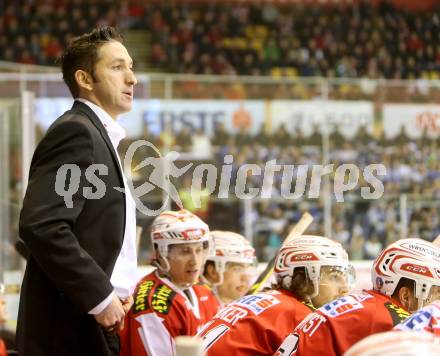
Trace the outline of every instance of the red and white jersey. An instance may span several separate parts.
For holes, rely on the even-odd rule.
[[[394,330],[407,331],[422,331],[429,332],[435,335],[440,337],[440,300],[438,300],[422,308],[413,314],[407,319],[394,327]]]
[[[154,271],[139,282],[134,293],[134,303],[130,311],[126,316],[124,330],[120,333],[121,347],[120,355],[127,356],[147,355],[152,356],[175,356],[175,348],[174,337],[182,335],[195,335],[201,327],[214,317],[219,308],[217,299],[208,288],[202,285],[194,285],[184,292],[169,280],[161,277]]]
[[[234,302],[229,304],[219,311],[212,321],[206,325],[198,335],[203,338],[203,346],[207,355],[272,355],[281,342],[304,317],[313,311],[312,307],[301,302],[291,293],[284,290],[280,290],[245,296]]]
[[[202,285],[206,287],[207,289],[211,291],[213,295],[216,299],[219,305],[218,311],[226,305],[226,303],[222,302],[218,293],[215,286],[210,285],[206,280],[202,280],[200,283],[200,285]]]
[[[396,325],[406,319],[410,315],[403,307],[389,297],[374,291],[366,291],[360,294],[352,294],[338,299],[323,306],[305,318],[285,340],[278,349],[275,355],[316,355],[337,356],[341,355],[355,343],[369,335],[390,330]]]

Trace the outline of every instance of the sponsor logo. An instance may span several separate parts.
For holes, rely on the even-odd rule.
[[[291,257],[291,261],[303,261],[314,260],[318,260],[314,254],[310,253],[303,253],[301,254],[297,254]]]
[[[433,278],[433,276],[429,269],[427,267],[408,263],[402,265],[401,269],[412,273],[421,275],[427,277]]]
[[[141,283],[135,296],[133,312],[136,313],[141,312],[145,310],[149,307],[148,301],[148,297],[151,290],[154,285],[154,281],[148,280]]]
[[[357,300],[352,296],[346,296],[325,305],[319,309],[322,313],[332,318],[345,314],[352,311],[364,308],[361,302]]]
[[[269,309],[275,305],[280,303],[280,301],[271,295],[250,295],[244,297],[238,301],[235,305],[242,306],[253,312],[256,315],[258,315],[265,310]]]
[[[405,310],[402,308],[392,303],[388,302],[387,301],[384,305],[389,312],[393,322],[393,326],[397,325],[410,316],[410,313]]]
[[[396,329],[407,331],[422,331],[428,329],[431,323],[436,324],[436,318],[433,314],[431,310],[425,310],[421,309],[416,313],[411,316],[402,323],[397,325]],[[440,322],[440,317],[439,320]]]
[[[165,285],[160,285],[155,291],[152,297],[151,304],[152,309],[156,312],[162,314],[168,314],[173,300],[176,294],[174,291]]]
[[[421,252],[422,254],[431,256],[437,259],[440,259],[440,253],[437,251],[431,248],[423,246],[420,244],[416,245],[411,243],[404,243],[406,244],[402,244],[402,246],[407,248],[410,250],[418,252]]]

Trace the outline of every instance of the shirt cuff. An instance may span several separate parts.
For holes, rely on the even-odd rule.
[[[107,297],[100,303],[88,312],[88,314],[96,315],[100,313],[110,304],[114,294],[114,291],[112,291],[108,297]]]

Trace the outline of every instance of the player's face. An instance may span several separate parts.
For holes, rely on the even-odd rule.
[[[440,300],[440,286],[432,286],[428,297],[423,306],[427,305],[435,301]]]
[[[321,275],[319,287],[319,292],[316,297],[312,298],[312,302],[315,307],[320,307],[325,304],[341,297],[348,294],[350,290],[350,287],[347,280],[347,276],[346,272],[340,270],[340,269],[332,267],[325,266],[321,268]]]
[[[119,41],[112,41],[100,46],[98,53],[98,60],[95,66],[95,82],[92,83],[92,99],[114,119],[119,115],[131,110],[133,98],[133,87],[137,82],[132,70],[133,62],[126,49]]]
[[[247,264],[237,263],[228,263],[225,270],[223,279],[223,283],[217,287],[217,291],[223,303],[229,303],[233,301],[242,297],[246,293],[250,286],[251,276],[251,266]]]
[[[170,267],[169,274],[172,282],[181,287],[186,287],[197,283],[199,278],[206,253],[201,242],[196,243],[180,244],[173,245],[169,247],[168,258],[168,262]]]

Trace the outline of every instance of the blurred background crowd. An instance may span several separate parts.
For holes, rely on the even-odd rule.
[[[127,32],[127,46],[135,58],[137,70],[162,73],[223,75],[229,78],[244,74],[252,79],[245,84],[239,81],[215,82],[186,78],[173,83],[173,98],[250,99],[371,99],[377,114],[384,102],[439,102],[440,90],[426,82],[440,78],[440,3],[431,0],[421,1],[428,8],[419,11],[395,5],[396,1],[368,1],[358,0],[337,2],[331,6],[312,0],[307,6],[301,1],[290,3],[266,1],[260,4],[244,1],[194,1],[88,0],[16,0],[0,5],[0,61],[53,66],[63,47],[72,37],[99,25],[114,25]],[[396,137],[389,139],[379,132],[372,135],[362,128],[353,139],[346,139],[337,129],[330,136],[328,163],[338,166],[344,163],[355,163],[361,168],[372,163],[384,163],[388,174],[381,178],[386,192],[381,200],[367,201],[359,198],[359,190],[364,184],[361,177],[356,189],[346,194],[344,204],[333,201],[331,226],[334,238],[344,244],[354,259],[373,259],[383,246],[405,234],[431,240],[440,233],[439,208],[433,201],[440,197],[440,138],[434,139],[424,135],[419,139],[411,139],[404,130]],[[189,155],[204,152],[206,156],[200,161],[222,166],[226,154],[233,154],[233,177],[242,164],[252,163],[263,167],[268,160],[276,160],[278,164],[310,165],[323,163],[323,137],[317,130],[307,137],[298,129],[293,133],[282,126],[271,134],[263,128],[255,135],[244,128],[237,133],[230,133],[221,124],[211,139],[202,131],[191,131],[185,128],[178,132],[164,132],[154,136],[147,127],[139,138],[147,139],[162,150],[175,150]],[[253,201],[252,208],[253,241],[261,261],[269,259],[277,249],[290,227],[304,210],[310,210],[316,219],[311,232],[324,233],[324,200],[305,197],[292,202],[281,198],[281,176],[276,174],[271,199]],[[243,203],[234,200],[218,199],[199,192],[203,202],[202,207],[194,210],[215,229],[244,230]],[[355,85],[343,81],[323,94],[320,86],[294,80],[299,77],[353,78],[362,79]],[[16,187],[22,176],[18,150],[11,149],[11,186]],[[191,207],[189,175],[175,182],[185,206]],[[408,196],[407,231],[401,232],[401,194]],[[368,81],[381,78],[394,80],[415,79],[404,84],[388,82],[386,91]],[[261,177],[248,177],[247,188],[262,187]],[[293,181],[310,178],[310,169],[308,175],[295,170]],[[140,263],[149,259],[148,247],[141,251]],[[13,201],[20,202],[18,190],[12,189]],[[126,141],[122,148],[122,154],[130,142]],[[156,94],[153,82],[151,96]],[[267,81],[263,87],[259,80]]]
[[[384,194],[380,200],[364,200],[360,194],[360,187],[368,186],[361,175],[355,188],[344,195],[344,203],[337,203],[333,197],[332,224],[333,238],[341,242],[355,259],[373,259],[384,246],[401,237],[401,220],[400,209],[402,193],[412,201],[407,212],[408,228],[407,235],[414,237],[419,236],[431,241],[440,233],[439,207],[430,203],[440,197],[440,140],[423,136],[419,139],[410,139],[404,131],[392,139],[376,138],[361,127],[354,139],[347,139],[336,130],[331,134],[328,164],[334,164],[335,168],[348,163],[356,164],[362,172],[368,164],[383,163],[388,173],[380,178],[384,186]],[[275,174],[269,198],[256,200],[253,205],[252,221],[255,245],[260,260],[270,259],[292,226],[299,218],[303,211],[311,211],[315,219],[310,232],[324,235],[324,193],[322,189],[319,199],[309,199],[312,165],[323,163],[322,136],[318,131],[305,138],[298,129],[294,136],[282,125],[272,134],[267,134],[263,128],[255,136],[243,129],[236,134],[228,133],[221,124],[211,139],[201,131],[192,134],[186,127],[171,136],[165,131],[156,137],[146,129],[140,138],[148,140],[162,150],[174,150],[197,158],[199,152],[204,152],[203,158],[199,163],[212,163],[216,165],[218,174],[217,181],[220,180],[221,169],[227,155],[233,155],[231,182],[229,189],[230,197],[234,196],[237,169],[246,164],[257,164],[263,172],[267,161],[274,160],[281,165],[295,165],[289,189],[292,194],[304,181],[305,194],[297,199],[286,201],[282,196],[282,170]],[[194,207],[188,193],[197,191],[198,183],[191,187],[192,170],[185,177],[174,182],[179,191],[183,204],[208,221],[213,228],[232,228],[240,232],[244,230],[243,205],[240,201],[218,199],[218,189],[210,196],[201,192],[201,208]],[[249,175],[246,182],[246,193],[251,188],[263,188],[263,176]],[[230,226],[238,215],[243,217],[235,226]],[[333,173],[330,177],[331,193],[335,183]],[[181,166],[195,161],[182,159]],[[301,171],[297,165],[305,165],[309,170]],[[125,147],[132,142],[126,141]]]
[[[352,77],[401,79],[422,78],[438,79],[440,64],[440,7],[434,6],[428,11],[416,12],[397,7],[390,1],[355,1],[357,6],[346,6],[342,0],[338,6],[327,6],[323,4],[281,3],[205,2],[156,1],[126,0],[119,1],[107,0],[15,0],[3,5],[0,26],[0,59],[27,64],[52,65],[63,47],[71,37],[84,32],[98,24],[108,24],[124,29],[140,30],[144,35],[138,39],[144,45],[145,57],[139,60],[145,61],[150,69],[168,73],[185,73],[258,76],[265,75],[296,77],[318,76],[329,77]]]

